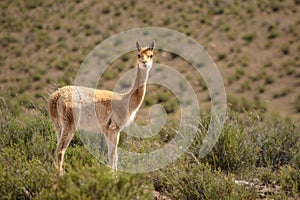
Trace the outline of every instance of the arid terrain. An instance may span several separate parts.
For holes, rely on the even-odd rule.
[[[158,199],[300,199],[300,152],[299,134],[300,116],[300,0],[257,0],[165,1],[161,0],[147,1],[130,0],[120,1],[73,0],[53,1],[34,0],[16,1],[2,0],[0,4],[0,130],[2,136],[0,140],[0,195],[6,199],[153,199],[153,192]],[[66,154],[67,175],[61,178],[57,176],[55,164],[56,135],[47,113],[47,103],[49,94],[59,87],[73,84],[81,64],[92,50],[103,41],[123,31],[144,27],[158,27],[171,29],[185,34],[200,44],[206,51],[215,63],[222,76],[227,96],[227,114],[226,123],[216,146],[204,159],[199,158],[199,147],[208,127],[211,102],[210,95],[205,81],[195,73],[195,69],[180,56],[158,49],[154,50],[154,62],[167,65],[179,72],[189,81],[197,95],[201,109],[201,125],[197,131],[197,137],[187,152],[173,164],[161,170],[144,174],[132,174],[120,172],[118,179],[108,172],[108,168],[98,162],[84,147],[80,139],[76,136]],[[142,124],[148,123],[149,107],[155,104],[163,105],[168,115],[167,126],[154,137],[144,140],[126,135],[121,136],[120,147],[139,152],[145,152],[161,147],[173,139],[179,116],[178,101],[169,89],[155,85],[149,85],[142,107],[135,120]],[[112,90],[120,77],[135,65],[137,52],[129,52],[115,60],[105,72],[97,87]],[[140,41],[145,45],[151,41]]]
[[[295,122],[299,122],[300,74],[299,59],[299,6],[297,1],[281,1],[214,1],[198,3],[190,1],[186,2],[174,1],[155,1],[146,4],[139,1],[120,1],[108,2],[86,1],[65,1],[61,3],[37,1],[15,2],[1,1],[1,49],[0,66],[1,96],[12,106],[17,108],[22,103],[28,108],[32,104],[44,106],[48,90],[55,82],[60,87],[73,82],[81,63],[92,49],[103,40],[120,32],[134,28],[151,26],[169,28],[186,34],[201,44],[216,63],[223,77],[229,104],[232,108],[238,111],[256,109],[292,118]],[[106,88],[111,88],[121,73],[134,66],[135,53],[120,61],[118,68],[110,68],[101,87]],[[169,57],[161,52],[156,52],[156,61],[163,64],[170,64],[174,68],[184,68],[180,58]],[[202,80],[191,81],[193,86],[202,98],[203,102],[208,100],[207,93],[203,88],[205,84]],[[184,74],[188,74],[192,67],[185,67]],[[192,75],[187,75],[188,79],[193,79]]]

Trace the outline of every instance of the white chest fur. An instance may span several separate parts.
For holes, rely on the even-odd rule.
[[[136,110],[132,112],[130,116],[126,122],[124,126],[125,127],[129,126],[134,120],[137,110]]]

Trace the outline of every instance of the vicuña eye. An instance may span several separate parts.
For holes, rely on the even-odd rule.
[[[150,58],[154,57],[152,56],[154,55],[150,55]]]
[[[139,58],[142,56],[138,55],[136,56]]]

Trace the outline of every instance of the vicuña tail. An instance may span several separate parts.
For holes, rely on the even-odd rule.
[[[52,94],[51,95],[49,99],[48,106],[49,114],[53,122],[54,121],[58,118],[57,103],[57,102],[60,97],[60,93],[58,89],[57,91]]]

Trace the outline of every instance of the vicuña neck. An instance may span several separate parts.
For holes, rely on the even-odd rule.
[[[137,67],[137,71],[135,80],[131,89],[126,95],[128,97],[128,101],[129,105],[128,104],[129,109],[129,113],[131,113],[139,108],[144,98],[146,90],[146,81],[147,83],[149,69]]]

